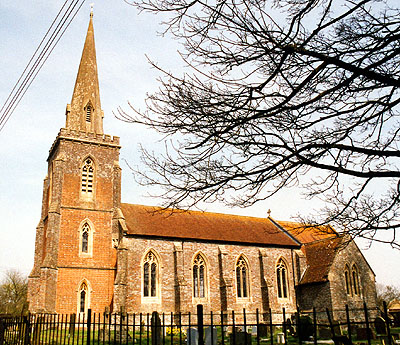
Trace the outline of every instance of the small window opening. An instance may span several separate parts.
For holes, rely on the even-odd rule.
[[[80,291],[81,289],[80,293],[79,298],[80,296],[80,304],[79,309],[81,313],[84,313],[86,310],[87,290],[87,286],[84,282],[81,286]]]
[[[86,120],[87,122],[91,122],[92,107],[89,105],[87,105],[86,110]]]
[[[89,230],[90,230],[89,226],[86,222],[82,229],[82,244],[81,249],[82,253],[88,253],[89,234]]]

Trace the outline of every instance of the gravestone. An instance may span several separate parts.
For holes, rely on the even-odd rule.
[[[230,345],[251,345],[252,339],[252,337],[250,333],[244,332],[235,332],[235,334],[231,333],[229,335]]]
[[[385,335],[386,333],[386,325],[385,320],[381,317],[378,316],[374,321],[374,325],[376,333],[380,335]]]
[[[329,327],[325,326],[318,326],[318,337],[321,339],[331,339],[332,335],[331,329]]]
[[[187,345],[198,345],[198,340],[199,336],[198,331],[196,328],[189,328],[187,331],[187,340],[186,338]]]
[[[335,320],[332,321],[333,331],[335,336],[342,335],[341,328],[339,322]]]
[[[151,321],[151,333],[152,345],[157,345],[161,344],[161,320],[159,316],[158,312],[154,311],[152,314]]]
[[[266,324],[262,323],[258,325],[259,336],[260,338],[264,338],[268,337],[268,325]]]
[[[285,342],[285,338],[284,333],[277,333],[277,343],[280,344],[284,344]]]
[[[206,328],[205,329],[205,345],[216,345],[217,343],[217,331],[216,327],[212,327],[210,326]]]
[[[368,328],[364,327],[360,328],[357,329],[357,340],[367,340],[368,338],[367,333],[368,335]],[[374,339],[374,337],[373,333],[371,329],[369,329],[369,331],[370,339]]]

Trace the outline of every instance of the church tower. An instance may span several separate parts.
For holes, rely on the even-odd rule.
[[[93,25],[93,13],[91,13],[88,29],[71,102],[66,108],[66,125],[60,131],[49,152],[47,176],[44,181],[41,218],[36,231],[35,253],[34,266],[29,278],[28,298],[31,312],[72,313],[85,313],[89,307],[95,312],[102,312],[112,306],[113,287],[116,267],[116,244],[118,240],[117,209],[120,203],[121,185],[121,173],[119,165],[119,138],[103,134],[103,112],[101,108]]]

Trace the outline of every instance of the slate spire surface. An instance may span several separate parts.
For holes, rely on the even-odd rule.
[[[79,68],[72,97],[71,104],[67,106],[66,117],[66,128],[85,132],[89,132],[99,134],[103,134],[103,112],[101,108],[98,75],[93,24],[93,13],[91,10],[89,24],[86,37]]]

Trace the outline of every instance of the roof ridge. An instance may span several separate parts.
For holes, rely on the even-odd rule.
[[[140,206],[150,208],[159,209],[161,212],[162,210],[175,212],[175,211],[184,213],[186,212],[190,213],[191,212],[201,214],[213,214],[226,216],[230,216],[246,218],[265,220],[269,220],[271,221],[270,217],[266,217],[248,216],[235,214],[219,212],[205,211],[189,209],[185,210],[185,209],[174,208],[176,209],[170,208],[165,208],[161,206],[144,205],[140,204],[124,203],[120,203],[123,204],[127,205]]]

